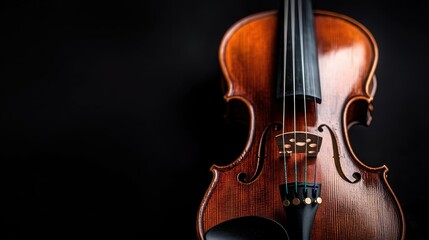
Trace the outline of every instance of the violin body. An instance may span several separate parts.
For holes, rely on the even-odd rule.
[[[376,88],[375,71],[378,59],[378,52],[376,42],[367,29],[356,21],[344,15],[325,11],[314,11],[314,24],[322,103],[296,100],[292,102],[278,101],[276,97],[276,69],[278,58],[278,11],[268,11],[249,16],[234,24],[224,36],[219,52],[220,61],[226,86],[225,99],[228,103],[239,102],[244,108],[244,116],[249,131],[245,147],[239,157],[226,166],[212,165],[213,179],[202,200],[197,217],[197,234],[199,239],[206,239],[205,233],[229,220],[252,216],[272,220],[283,227],[290,239],[381,239],[404,239],[405,229],[404,218],[399,202],[386,179],[387,166],[370,167],[361,162],[353,151],[348,131],[354,125],[359,124],[369,126],[371,120],[372,102]],[[317,156],[311,156],[305,152],[294,151],[286,160],[284,149],[279,148],[279,136],[294,136],[297,142],[300,136],[311,142],[310,134],[317,134]],[[307,210],[287,210],[293,208],[304,208],[302,204],[317,205],[308,215]],[[287,183],[292,194],[290,206],[283,188]],[[304,188],[304,196],[295,202],[299,193]],[[317,196],[310,192],[318,188]],[[309,202],[304,202],[309,191]],[[293,228],[302,228],[297,233]]]

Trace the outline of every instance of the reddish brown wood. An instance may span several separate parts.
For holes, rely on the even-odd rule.
[[[404,239],[405,231],[404,217],[399,202],[386,179],[387,166],[370,167],[361,162],[353,151],[348,135],[348,129],[355,124],[369,125],[372,102],[376,87],[374,74],[378,58],[378,52],[376,43],[368,30],[356,21],[340,14],[323,11],[315,11],[315,25],[319,58],[322,95],[322,103],[316,106],[309,104],[307,108],[308,131],[318,133],[324,141],[317,159],[309,161],[308,176],[313,176],[314,168],[317,164],[317,181],[323,185],[321,193],[323,202],[319,207],[313,226],[312,239],[381,239]],[[274,99],[274,77],[277,16],[275,10],[246,17],[238,22],[226,33],[220,48],[220,61],[227,86],[225,100],[229,102],[236,100],[243,102],[249,119],[249,133],[246,145],[241,155],[227,166],[212,165],[213,179],[201,203],[197,218],[197,232],[200,240],[208,229],[222,222],[236,217],[252,215],[267,217],[284,224],[286,216],[281,203],[278,186],[284,182],[283,162],[279,160],[279,153],[273,137],[281,132],[271,131],[268,136],[266,158],[261,174],[255,181],[247,184],[240,183],[237,179],[238,174],[245,173],[250,177],[254,174],[257,164],[258,141],[266,126],[272,123],[282,122],[282,105]],[[334,132],[339,146],[340,162],[345,175],[351,180],[354,172],[360,173],[362,178],[358,183],[352,184],[340,177],[334,162],[331,137],[328,131],[318,132],[316,128],[324,124],[328,125]],[[302,110],[297,117],[298,130],[305,130]],[[289,117],[285,124],[287,131],[293,131],[292,122]],[[298,167],[302,168],[303,156],[298,155]],[[288,165],[288,176],[293,176],[293,167]],[[304,181],[301,169],[298,180]],[[289,107],[287,114],[292,113]]]

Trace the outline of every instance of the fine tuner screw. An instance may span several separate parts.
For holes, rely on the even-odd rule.
[[[297,198],[294,198],[292,201],[293,205],[297,206],[298,205],[299,205],[301,201]]]
[[[288,207],[290,205],[290,201],[286,199],[283,201],[283,206],[286,207]]]
[[[304,204],[308,205],[311,204],[312,200],[311,202],[311,199],[308,197],[304,199]]]

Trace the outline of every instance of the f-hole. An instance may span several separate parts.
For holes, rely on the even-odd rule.
[[[253,175],[250,179],[246,179],[247,175],[247,174],[242,172],[238,174],[237,178],[240,182],[245,183],[249,183],[253,181],[259,176],[262,171],[262,170],[266,157],[265,153],[266,149],[266,141],[267,135],[270,129],[274,128],[276,130],[282,128],[281,124],[275,123],[270,123],[264,130],[259,140],[257,158],[257,166],[255,171]]]

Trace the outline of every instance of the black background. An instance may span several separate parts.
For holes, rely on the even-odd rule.
[[[222,97],[218,59],[218,47],[225,31],[236,21],[250,14],[276,8],[277,0],[161,1],[39,1],[2,1],[0,17],[1,35],[1,151],[2,201],[0,217],[6,239],[149,239],[148,234],[164,239],[196,239],[195,221],[198,205],[211,179],[210,167],[213,163],[228,164],[241,152],[246,128],[223,120],[225,107]],[[400,201],[405,215],[408,239],[425,239],[428,223],[428,197],[426,184],[428,120],[427,79],[429,44],[426,20],[427,14],[423,2],[355,0],[313,0],[314,9],[324,9],[345,14],[359,21],[368,28],[378,42],[379,62],[377,67],[378,87],[374,103],[373,122],[369,128],[357,126],[351,130],[352,143],[360,159],[370,166],[388,165],[389,182]]]

